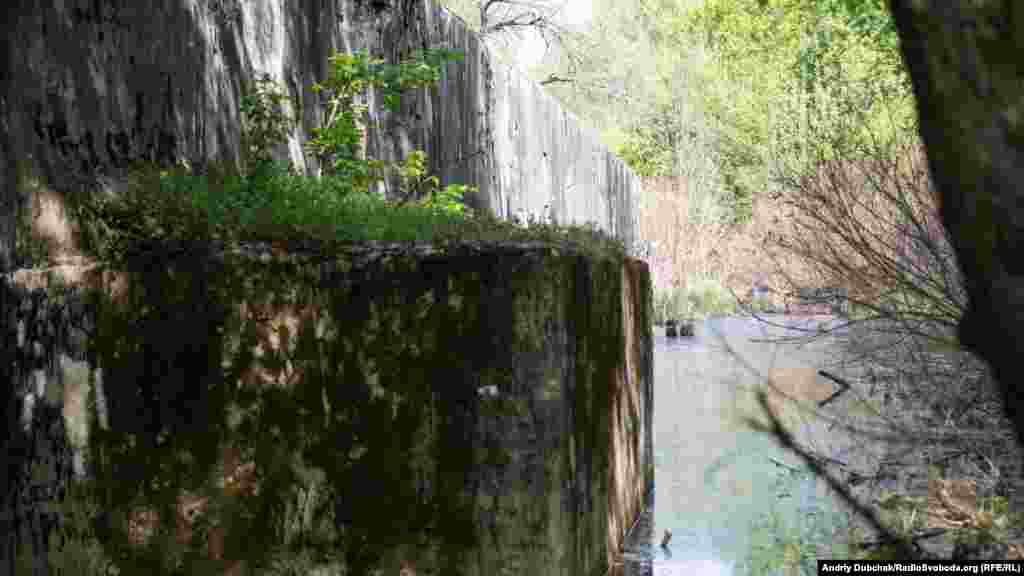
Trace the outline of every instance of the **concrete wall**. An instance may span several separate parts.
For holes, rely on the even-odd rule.
[[[265,2],[166,0],[145,4],[110,2],[23,2],[9,4],[0,108],[5,129],[0,145],[6,156],[0,166],[4,189],[0,199],[0,257],[11,260],[13,227],[12,212],[20,198],[13,191],[18,173],[32,173],[58,193],[115,187],[116,177],[134,159],[200,164],[208,159],[239,160],[239,99],[242,86],[263,72],[282,84],[301,110],[301,124],[276,152],[313,172],[318,168],[301,154],[307,130],[320,125],[322,114],[311,84],[325,79],[332,52],[364,49],[395,62],[419,47],[443,47],[464,52],[464,60],[448,64],[439,86],[409,94],[396,114],[383,109],[378,98],[371,97],[369,147],[378,157],[394,160],[417,148],[426,150],[443,181],[479,186],[480,194],[469,202],[496,215],[549,215],[561,222],[591,222],[631,243],[638,227],[640,183],[627,167],[598,142],[597,136],[519,72],[497,63],[482,42],[459,20],[430,0],[395,0],[391,2],[269,0]]]
[[[434,5],[427,5],[425,12],[430,41],[467,54],[464,61],[447,65],[447,73],[437,89],[410,106],[435,123],[435,132],[424,143],[444,181],[468,183],[480,187],[478,205],[501,217],[520,216],[551,217],[562,223],[592,223],[632,244],[639,241],[640,181],[632,171],[599,142],[599,137],[521,72],[497,61],[482,42],[459,19]]]
[[[314,173],[318,167],[302,155],[305,133],[322,122],[318,102],[309,86],[326,78],[330,53],[364,48],[393,62],[417,47],[442,47],[466,52],[464,60],[447,65],[440,85],[405,97],[399,113],[387,113],[373,97],[368,145],[380,158],[397,160],[416,147],[426,150],[443,181],[478,185],[481,193],[469,203],[501,217],[549,214],[559,222],[591,222],[631,243],[636,238],[639,180],[556,102],[516,72],[498,64],[460,21],[428,0],[357,1],[299,0],[157,0],[145,3],[110,0],[11,0],[2,8],[5,25],[0,55],[0,273],[32,265],[16,237],[16,212],[39,207],[33,223],[36,232],[52,241],[51,258],[75,257],[74,228],[65,211],[66,199],[77,194],[116,190],[126,168],[134,160],[200,165],[209,160],[239,161],[239,99],[242,86],[264,72],[285,86],[300,110],[300,126],[275,153]],[[46,364],[23,369],[0,361],[0,380],[18,393],[5,395],[6,425],[0,455],[13,462],[19,450],[59,452],[59,447],[24,448],[35,440],[23,431],[20,414],[44,396],[63,409],[81,397],[50,385],[71,372],[79,392],[90,388],[82,358],[42,339],[39,361]],[[5,360],[25,352],[16,327],[28,325],[14,313],[24,302],[20,290],[0,290],[0,358]],[[626,467],[617,480],[615,513],[632,514],[629,500],[635,469]],[[618,447],[632,458],[650,454],[650,449],[622,445]],[[591,535],[607,545],[613,542],[616,529]],[[64,418],[72,436],[81,436],[81,423]],[[10,559],[11,541],[3,539],[0,560]],[[14,485],[0,479],[0,493],[7,494]],[[633,396],[622,405],[636,407]]]
[[[10,299],[19,302],[15,312],[17,367],[32,385],[25,392],[25,414],[48,424],[44,431],[22,437],[34,460],[58,471],[58,477],[22,478],[19,492],[36,499],[18,501],[14,515],[0,514],[0,523],[18,522],[0,543],[10,553],[17,533],[27,554],[28,535],[70,525],[55,512],[59,493],[73,469],[82,473],[81,449],[98,425],[108,439],[168,429],[180,448],[198,456],[207,447],[259,441],[252,436],[280,427],[273,443],[286,454],[301,454],[304,468],[325,471],[340,499],[334,513],[365,533],[364,553],[389,574],[405,561],[428,573],[602,575],[642,507],[644,491],[653,484],[652,431],[653,371],[649,272],[644,262],[601,259],[541,246],[512,245],[444,254],[404,247],[336,254],[337,262],[285,265],[264,258],[263,248],[239,259],[177,258],[154,268],[149,259],[130,271],[92,275],[92,266],[64,267],[49,272],[20,271],[10,277]],[[115,500],[99,504],[109,514],[130,513],[136,502],[124,479],[142,473],[151,483],[175,482],[160,473],[180,474],[178,464],[155,465],[140,441],[138,452],[125,455],[113,477]],[[275,404],[274,414],[259,417],[241,439],[224,433],[223,406],[243,405],[241,387]],[[256,353],[245,370],[235,373],[241,341],[255,333]],[[252,464],[268,480],[281,457],[257,453]],[[321,365],[326,357],[335,362],[328,378],[307,376],[306,367]],[[335,412],[308,413],[304,398],[322,398]],[[210,359],[219,354],[220,373],[191,370]],[[347,461],[350,440],[366,448],[364,459]],[[57,277],[73,288],[59,295],[45,293]],[[285,370],[261,359],[274,353],[289,359]],[[100,479],[111,464],[94,460],[88,469]],[[381,396],[394,398],[396,408],[379,409]],[[62,435],[74,441],[76,458],[72,459]],[[292,493],[284,485],[263,498]],[[89,454],[116,453],[97,444]],[[86,408],[92,387],[95,413]],[[133,472],[124,467],[149,462]]]

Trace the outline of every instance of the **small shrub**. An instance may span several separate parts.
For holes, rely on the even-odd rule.
[[[750,303],[750,307],[752,311],[760,313],[769,313],[774,311],[775,307],[772,300],[769,296],[759,295],[752,298]]]
[[[283,111],[283,103],[289,98],[270,78],[269,74],[264,74],[255,80],[249,93],[243,96],[240,105],[240,111],[243,122],[243,149],[247,170],[253,171],[271,160],[270,149],[285,138],[295,122]]]
[[[690,280],[687,289],[686,297],[691,309],[700,315],[717,314],[728,314],[736,312],[736,303],[735,299],[725,286],[712,279],[698,279]]]
[[[662,324],[671,319],[678,319],[690,316],[691,310],[685,298],[685,292],[680,289],[672,289],[667,291],[654,293],[654,315],[656,324]]]

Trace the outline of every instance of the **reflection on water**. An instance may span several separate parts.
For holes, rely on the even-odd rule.
[[[815,375],[836,352],[835,344],[827,340],[781,345],[760,340],[800,334],[784,327],[771,327],[748,318],[714,318],[697,325],[695,338],[668,340],[655,328],[655,400],[654,415],[655,487],[650,508],[632,531],[622,564],[612,571],[616,575],[737,574],[788,574],[798,566],[813,574],[816,558],[847,555],[841,543],[846,517],[834,503],[827,488],[808,473],[794,456],[780,449],[771,438],[744,425],[746,418],[765,421],[754,394],[770,376],[785,394],[815,403],[835,391],[832,383]],[[844,459],[852,440],[829,430],[814,415],[775,395],[772,404],[799,442],[819,453]],[[776,316],[773,321],[795,328],[814,328],[833,319],[825,316],[800,318]],[[667,547],[660,547],[666,528],[673,533]]]

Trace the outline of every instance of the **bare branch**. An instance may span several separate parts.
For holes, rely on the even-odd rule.
[[[571,84],[577,81],[573,78],[569,77],[565,77],[559,76],[555,74],[550,74],[548,77],[540,81],[539,84],[544,85],[552,84],[557,83],[566,83]]]
[[[569,79],[575,76],[578,63],[581,58],[568,40],[574,34],[557,20],[565,2],[553,0],[452,0],[448,8],[458,12],[469,21],[475,18],[479,19],[478,33],[486,40],[498,42],[506,48],[510,47],[513,39],[523,40],[529,32],[534,32],[544,43],[548,52],[556,45],[567,59],[567,69],[551,76]],[[552,79],[549,83],[560,81]]]
[[[766,426],[752,419],[747,419],[747,424],[753,429],[768,433],[778,440],[781,445],[798,456],[809,469],[818,477],[824,479],[831,489],[854,511],[859,515],[880,535],[879,539],[892,543],[901,557],[908,559],[921,558],[922,552],[916,541],[898,536],[885,526],[874,509],[860,503],[853,495],[846,486],[834,477],[807,451],[798,445],[790,432],[784,428],[768,401],[766,391],[760,390],[757,395],[759,403],[768,416],[771,424]]]

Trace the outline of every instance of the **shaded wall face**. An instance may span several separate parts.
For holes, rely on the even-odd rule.
[[[472,574],[591,574],[607,566],[640,509],[643,493],[653,480],[651,411],[651,383],[649,307],[649,275],[645,263],[632,261],[624,265],[570,258],[561,263],[545,257],[529,274],[535,280],[512,291],[509,309],[512,315],[498,324],[513,324],[516,344],[501,347],[497,357],[487,363],[487,374],[505,372],[499,386],[481,395],[475,447],[480,453],[473,474],[482,550],[472,569]],[[503,461],[493,455],[503,453],[508,457]],[[496,292],[490,299],[501,301]]]
[[[0,571],[14,574],[26,569],[24,564],[14,567],[18,550],[35,560],[29,569],[43,575],[46,568],[46,539],[59,525],[66,486],[73,474],[84,472],[83,451],[73,452],[74,443],[85,439],[87,424],[76,416],[75,407],[80,412],[83,386],[89,386],[80,369],[85,365],[83,328],[88,329],[81,300],[74,296],[48,295],[41,291],[31,291],[4,278],[0,285],[0,380],[3,384],[5,422],[0,432],[0,459],[5,463],[6,473],[0,479]]]
[[[625,356],[612,381],[614,385],[610,397],[610,443],[608,537],[607,548],[610,552],[620,550],[625,536],[631,525],[641,513],[645,495],[653,486],[653,388],[651,348],[652,344],[650,273],[645,263],[633,260],[625,262],[622,269],[622,289],[621,310]]]
[[[464,574],[522,573],[571,575],[589,573],[605,564],[635,516],[650,469],[650,363],[646,265],[635,261],[625,265],[543,253],[382,262],[357,271],[345,266],[314,271],[272,264],[240,269],[207,261],[146,263],[147,272],[68,275],[100,292],[71,299],[54,314],[89,313],[52,334],[27,332],[24,349],[53,348],[58,361],[49,372],[46,358],[28,360],[44,387],[34,408],[38,422],[63,401],[66,436],[90,440],[89,422],[112,432],[86,450],[97,477],[116,483],[118,497],[128,498],[163,470],[193,470],[184,476],[203,479],[230,435],[229,413],[252,414],[253,390],[262,390],[265,421],[251,421],[239,440],[257,445],[244,457],[261,471],[262,482],[278,482],[269,462],[286,462],[282,454],[305,454],[306,464],[340,483],[332,512],[379,547],[349,560],[411,561],[452,568]],[[174,438],[175,452],[146,452],[147,439]],[[83,413],[83,397],[96,383],[96,414]],[[415,547],[425,530],[434,534],[437,553]],[[48,326],[47,312],[26,311],[30,326]],[[35,275],[21,272],[15,279],[26,286],[46,283]],[[69,470],[70,454],[55,461],[54,469]],[[63,455],[70,446],[58,442],[46,454]],[[105,367],[90,377],[86,358]],[[116,513],[125,502],[112,501],[103,508]],[[396,546],[396,534],[409,535],[409,543]],[[248,394],[224,383],[237,380]],[[349,461],[353,449],[367,456]],[[322,411],[333,405],[335,421]],[[181,498],[195,499],[195,486]],[[273,494],[290,494],[283,484]],[[92,339],[82,340],[79,325]],[[193,457],[179,460],[182,449]]]

